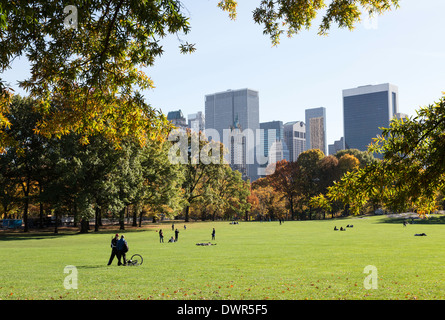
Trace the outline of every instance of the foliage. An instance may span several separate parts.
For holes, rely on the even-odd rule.
[[[164,115],[146,102],[139,91],[154,88],[154,83],[141,69],[152,65],[164,50],[159,40],[170,34],[188,34],[191,29],[188,17],[184,14],[182,1],[176,0],[105,0],[82,1],[71,7],[60,1],[17,1],[1,0],[0,5],[0,72],[8,70],[15,58],[25,56],[30,64],[30,77],[19,82],[37,103],[33,106],[42,116],[34,130],[45,137],[59,137],[72,133],[78,135],[81,142],[87,144],[91,136],[102,135],[118,147],[127,136],[132,136],[143,146],[148,140],[162,138],[171,128]],[[253,13],[253,20],[264,27],[264,33],[270,36],[273,45],[277,45],[281,36],[285,31],[290,36],[310,27],[318,12],[326,10],[318,34],[326,34],[333,22],[350,29],[360,20],[362,9],[370,15],[383,13],[398,6],[398,0],[356,0],[352,1],[336,0],[327,5],[323,0],[316,0],[307,2],[282,0],[276,1],[262,0]],[[12,142],[4,132],[10,125],[7,118],[12,90],[0,80],[0,153]],[[237,0],[220,0],[217,5],[228,13],[231,20],[236,18]],[[180,53],[190,53],[196,50],[194,44],[180,41]]]
[[[108,1],[83,1],[76,4],[77,21],[67,24],[73,12],[65,13],[66,2],[58,1],[47,1],[35,0],[30,2],[16,1],[1,1],[0,5],[3,24],[0,30],[0,72],[10,68],[13,59],[25,55],[30,64],[30,77],[20,82],[20,86],[28,91],[37,102],[35,107],[43,116],[34,130],[47,137],[58,137],[73,132],[80,135],[83,143],[87,143],[90,136],[100,134],[119,146],[122,139],[130,135],[136,138],[141,144],[166,132],[169,126],[165,116],[145,102],[139,90],[154,88],[152,80],[142,71],[141,67],[153,65],[155,59],[164,52],[158,40],[169,34],[188,33],[190,29],[188,18],[183,15],[181,2],[173,0],[159,1],[116,0]],[[2,119],[7,111],[7,94],[12,92],[2,85],[0,105],[0,130],[9,124]],[[193,52],[194,46],[186,43],[180,45],[181,52]]]
[[[438,206],[436,199],[445,188],[445,164],[443,160],[445,156],[444,134],[445,130],[445,101],[443,96],[439,101],[429,106],[420,108],[417,112],[417,116],[406,119],[394,119],[390,124],[390,128],[382,128],[382,135],[375,139],[374,143],[369,148],[369,152],[382,153],[383,159],[358,170],[345,175],[342,180],[329,190],[332,199],[340,199],[354,207],[356,212],[369,201],[377,200],[392,211],[401,212],[410,209],[416,210],[421,215],[437,210]]]
[[[277,0],[279,1],[265,0],[261,0],[260,4],[253,12],[253,18],[256,24],[263,25],[263,33],[270,36],[273,45],[278,45],[283,34],[285,34],[289,37],[299,33],[303,29],[310,29],[314,20],[319,12],[325,12],[318,30],[318,35],[327,35],[333,22],[337,23],[340,28],[347,28],[352,31],[355,25],[361,21],[362,11],[370,16],[377,14],[381,14],[394,8],[398,8],[398,0],[336,0],[332,1],[328,4],[323,0],[299,1]],[[232,19],[236,19],[236,11],[237,1],[233,0],[223,0],[218,4],[223,10],[228,11]]]

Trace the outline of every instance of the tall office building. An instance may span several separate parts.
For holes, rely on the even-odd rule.
[[[218,132],[220,141],[224,143],[229,152],[230,165],[235,169],[240,171],[244,177],[254,181],[258,178],[258,164],[256,154],[256,146],[259,142],[256,133],[259,132],[259,92],[249,89],[241,89],[237,90],[229,90],[222,92],[211,94],[205,96],[205,129],[213,129]]]
[[[297,161],[299,155],[306,150],[306,126],[304,122],[300,121],[295,121],[291,122],[283,124],[284,132],[284,141],[286,144],[289,151],[289,161]]]
[[[282,160],[289,160],[289,151],[285,142],[284,141],[284,127],[282,121],[272,121],[268,122],[260,123],[261,134],[260,139],[260,143],[261,153],[268,158],[268,163],[259,166],[259,176],[266,176],[266,169],[267,165],[275,163]]]
[[[167,116],[167,120],[171,121],[174,125],[180,129],[184,129],[187,128],[186,118],[184,116],[180,108],[179,110],[173,111],[168,112]]]
[[[339,140],[335,140],[333,144],[328,145],[328,151],[329,155],[335,155],[338,151],[346,149],[345,148],[344,143],[344,139],[343,137]]]
[[[326,155],[326,110],[323,106],[318,108],[306,109],[305,112],[306,136],[306,150],[315,149],[320,149]]]
[[[188,128],[190,128],[192,132],[199,132],[204,130],[205,128],[205,119],[204,115],[202,111],[200,111],[198,112],[193,114],[189,114],[188,117]]]
[[[343,109],[345,149],[358,149],[362,151],[366,151],[368,146],[376,136],[381,134],[380,127],[389,127],[390,122],[393,117],[398,114],[398,90],[397,86],[387,83],[383,84],[362,86],[355,88],[343,90]]]

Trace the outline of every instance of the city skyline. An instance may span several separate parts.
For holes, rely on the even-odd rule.
[[[376,22],[358,24],[354,30],[339,29],[334,24],[327,37],[317,36],[317,28],[322,15],[318,16],[309,31],[304,31],[288,40],[285,36],[277,47],[272,47],[269,38],[262,33],[262,27],[252,21],[252,11],[257,3],[249,1],[239,3],[237,21],[231,21],[226,13],[217,8],[217,1],[200,2],[184,0],[184,12],[190,16],[191,32],[186,35],[172,35],[159,40],[164,47],[164,54],[156,60],[154,66],[143,69],[154,82],[155,89],[143,92],[147,102],[167,115],[169,111],[181,109],[185,115],[204,110],[204,96],[209,92],[218,92],[233,88],[251,88],[260,92],[260,122],[303,120],[305,109],[321,106],[326,107],[327,145],[332,144],[343,136],[342,113],[342,89],[381,83],[394,83],[398,85],[400,97],[399,111],[412,116],[418,108],[437,101],[445,89],[445,64],[445,43],[439,39],[444,30],[441,13],[445,11],[445,1],[436,0],[425,3],[410,1],[401,1],[400,8],[378,17]],[[15,59],[11,69],[2,74],[2,79],[8,82],[18,94],[27,94],[16,84],[30,76],[26,57]],[[178,47],[182,40],[196,44],[196,52],[189,55],[180,55]]]

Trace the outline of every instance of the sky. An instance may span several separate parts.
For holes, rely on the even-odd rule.
[[[419,107],[438,101],[445,89],[445,49],[443,16],[445,12],[445,0],[400,0],[400,8],[386,13],[371,21],[366,21],[356,26],[355,30],[339,29],[334,23],[327,37],[317,35],[321,14],[317,17],[310,30],[305,30],[291,38],[283,37],[279,46],[273,47],[269,37],[263,34],[263,27],[253,22],[252,12],[261,0],[248,0],[238,1],[238,15],[235,21],[230,20],[227,13],[221,11],[217,6],[218,0],[184,0],[184,12],[190,16],[191,32],[186,35],[173,35],[161,40],[165,53],[155,61],[155,65],[144,70],[157,87],[143,93],[148,103],[167,114],[170,111],[181,109],[185,116],[204,110],[205,95],[230,89],[250,88],[259,92],[260,102],[260,122],[279,120],[284,121],[304,121],[306,108],[326,107],[327,144],[331,144],[343,136],[342,90],[370,84],[391,83],[399,87],[399,111],[412,116]],[[14,87],[17,80],[23,80],[27,76],[26,63],[17,59],[12,68],[1,76]],[[184,55],[179,52],[180,40],[196,44],[196,52]]]

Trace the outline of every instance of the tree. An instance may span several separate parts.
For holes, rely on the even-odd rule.
[[[200,200],[205,197],[209,199],[215,196],[214,192],[218,187],[217,183],[220,181],[220,177],[224,174],[224,148],[222,143],[213,141],[208,142],[206,138],[201,132],[195,133],[188,130],[185,132],[175,131],[169,134],[169,138],[172,142],[169,152],[170,161],[174,163],[181,163],[183,167],[184,177],[182,186],[185,203],[185,221],[189,222],[189,214],[190,206],[195,202]]]
[[[309,219],[312,219],[312,207],[310,204],[310,200],[313,196],[318,195],[321,191],[322,193],[320,163],[325,156],[321,150],[317,149],[311,149],[301,153],[297,160],[297,164],[300,168],[300,188],[302,197],[301,200],[302,203],[309,208]]]
[[[335,156],[338,159],[347,154],[354,156],[359,162],[360,167],[362,168],[372,164],[376,162],[377,160],[378,159],[374,158],[373,154],[367,151],[361,151],[357,149],[344,149],[346,150],[341,150],[336,153]]]
[[[444,138],[445,126],[445,97],[442,97],[439,101],[418,110],[417,115],[408,119],[394,119],[390,124],[390,128],[383,128],[381,136],[377,137],[372,145],[368,148],[369,152],[381,153],[384,159],[364,168],[346,174],[342,180],[329,191],[335,197],[342,198],[356,208],[361,208],[372,199],[377,199],[384,205],[394,211],[404,211],[410,208],[416,210],[420,215],[436,210],[437,206],[436,198],[445,187],[445,164],[443,160],[445,156],[445,142]]]
[[[289,37],[300,32],[303,29],[309,29],[318,12],[325,11],[322,21],[319,27],[319,35],[327,35],[332,23],[336,22],[340,28],[354,29],[354,25],[361,21],[362,10],[366,12],[371,16],[385,12],[398,7],[398,0],[333,0],[327,6],[323,0],[306,1],[270,0],[261,0],[260,4],[253,12],[253,19],[258,24],[263,25],[263,33],[270,36],[272,43],[275,45],[279,44],[281,36],[285,33]],[[236,11],[237,1],[233,0],[223,0],[218,4],[222,9],[229,12],[231,19],[236,19]]]
[[[171,164],[168,157],[168,151],[172,144],[168,141],[162,141],[160,142],[151,142],[143,148],[141,163],[143,171],[142,173],[144,181],[142,191],[141,203],[153,212],[154,218],[160,213],[172,216],[184,206],[182,189],[181,189],[184,177],[183,167],[179,164]],[[143,211],[140,211],[139,225],[141,227]]]
[[[164,51],[157,40],[169,34],[188,33],[190,29],[188,19],[182,12],[181,1],[142,1],[135,0],[83,1],[75,6],[66,7],[66,2],[34,0],[30,2],[12,1],[1,1],[0,6],[0,73],[9,68],[16,57],[26,55],[31,67],[31,77],[23,80],[20,84],[36,101],[36,107],[43,116],[35,130],[46,136],[59,136],[72,132],[80,134],[83,142],[87,143],[89,137],[99,133],[118,145],[125,136],[132,135],[142,143],[168,130],[168,124],[164,115],[147,104],[138,90],[153,88],[153,82],[139,67],[152,65],[157,57]],[[11,92],[2,84],[2,99],[1,107],[2,115],[8,111],[3,92]],[[180,44],[181,52],[193,52],[193,46],[188,44]]]
[[[266,177],[267,178],[263,181],[269,184],[277,191],[282,194],[287,201],[288,205],[291,215],[291,219],[293,219],[297,216],[295,210],[297,203],[301,198],[301,191],[300,187],[301,177],[301,169],[297,162],[289,162],[286,160],[281,160],[276,163],[276,167],[274,173]],[[261,178],[258,184],[262,183]]]
[[[29,98],[23,98],[15,95],[10,106],[10,113],[7,114],[7,118],[10,125],[4,132],[4,133],[12,143],[7,150],[7,153],[0,154],[0,163],[2,167],[2,172],[3,178],[9,179],[11,183],[15,184],[21,192],[21,201],[23,204],[23,210],[24,232],[29,231],[28,216],[28,211],[30,203],[36,191],[36,176],[42,169],[42,156],[47,145],[47,140],[43,137],[35,135],[34,130],[41,115],[33,111],[33,100]]]

